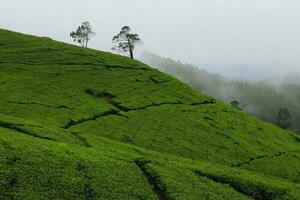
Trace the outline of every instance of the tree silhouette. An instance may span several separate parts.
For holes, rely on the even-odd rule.
[[[117,35],[113,37],[113,43],[117,43],[117,46],[113,47],[112,50],[123,53],[129,52],[131,60],[132,58],[133,60],[133,53],[136,46],[137,45],[142,43],[142,40],[140,39],[138,34],[136,34],[130,33],[131,30],[129,26],[124,26],[121,30]]]
[[[236,109],[242,110],[239,105],[240,105],[239,101],[235,100],[231,102],[231,104],[234,108],[238,108]]]
[[[76,42],[77,42],[83,47],[87,47],[88,45],[88,43],[93,36],[95,36],[96,33],[92,31],[92,28],[89,22],[87,21],[85,22],[83,22],[77,29],[77,30],[70,33],[70,37]]]
[[[290,129],[292,125],[291,122],[291,116],[288,109],[286,108],[280,108],[278,112],[278,115],[276,119],[276,124],[281,128],[286,129]]]

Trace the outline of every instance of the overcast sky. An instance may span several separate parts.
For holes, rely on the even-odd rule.
[[[103,50],[110,50],[112,36],[117,33],[123,25],[128,25],[142,37],[144,44],[139,50],[146,49],[155,53],[191,63],[204,63],[224,65],[234,65],[238,64],[271,66],[275,69],[294,70],[299,70],[300,62],[300,0],[294,0],[175,0],[71,0],[0,0],[0,27],[17,31],[38,35],[48,36],[54,39],[72,43],[68,33],[75,29],[82,21],[89,20],[97,34],[90,44],[91,47]]]

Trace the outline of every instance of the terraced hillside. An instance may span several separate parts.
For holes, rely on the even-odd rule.
[[[42,38],[20,34],[4,30],[0,30],[0,179],[0,199],[157,199],[164,200],[183,199],[300,199],[300,137],[291,132],[284,131],[203,94],[173,78],[147,66],[142,63],[109,53],[86,49],[54,41],[48,38]]]

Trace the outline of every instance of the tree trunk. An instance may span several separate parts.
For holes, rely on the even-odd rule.
[[[131,49],[130,52],[130,58],[133,59],[134,59],[133,55],[133,51]]]
[[[126,36],[129,47],[130,57],[132,59],[134,59],[133,54],[133,50],[132,45],[128,37]]]

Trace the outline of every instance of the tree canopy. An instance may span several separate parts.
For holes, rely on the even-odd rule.
[[[70,33],[70,37],[76,42],[77,42],[83,47],[87,47],[89,42],[93,36],[95,36],[96,33],[93,30],[92,32],[92,27],[88,21],[84,22],[77,28],[77,30]]]
[[[291,116],[288,109],[286,108],[280,108],[278,112],[277,121],[277,125],[282,128],[284,129],[288,129],[291,128]]]
[[[136,45],[138,45],[142,43],[142,40],[140,39],[138,34],[131,33],[131,30],[129,26],[124,26],[121,30],[117,35],[113,37],[113,43],[114,43],[118,44],[112,48],[114,50],[118,52],[123,53],[129,52],[131,60],[132,58],[133,60],[133,53],[135,49]]]

